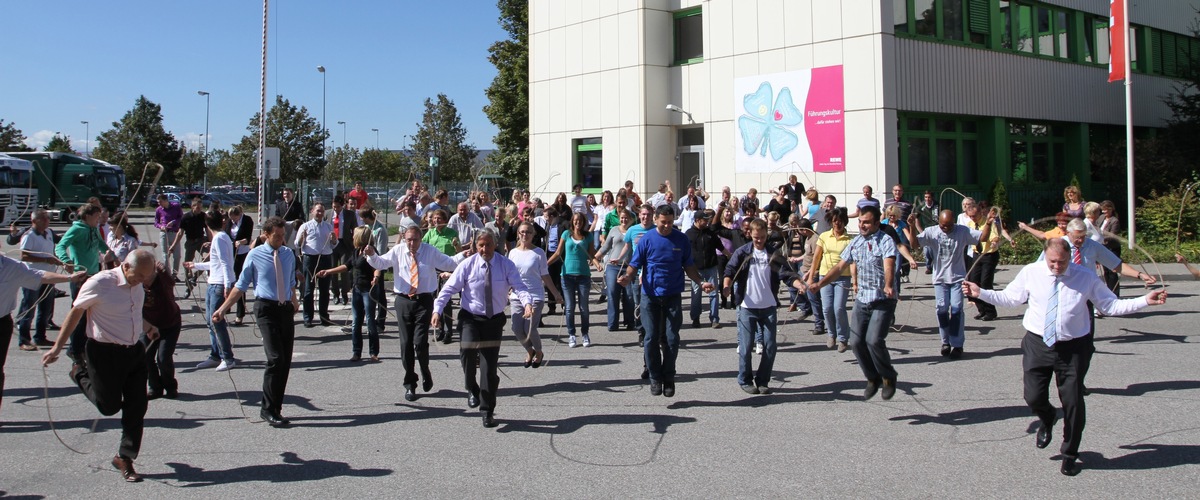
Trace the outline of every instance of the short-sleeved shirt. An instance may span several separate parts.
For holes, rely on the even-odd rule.
[[[333,244],[330,236],[333,232],[333,225],[326,221],[318,222],[314,220],[310,220],[301,225],[297,235],[296,245],[301,247],[303,255],[331,255],[333,251]],[[305,238],[303,241],[299,240],[300,233],[304,234]]]
[[[535,247],[531,250],[526,250],[514,248],[510,251],[507,257],[517,269],[522,281],[533,301],[545,301],[545,294],[543,276],[550,275],[544,250]],[[516,292],[510,292],[510,299],[517,299]]]
[[[926,228],[916,236],[920,245],[931,250],[931,259],[933,263],[933,277],[932,282],[936,284],[954,284],[963,281],[966,276],[966,269],[964,257],[965,249],[978,243],[981,232],[956,223],[949,234],[942,230],[940,226],[934,226]]]
[[[633,245],[632,250],[636,250],[637,244],[643,236],[646,233],[654,229],[654,226],[647,227],[640,224],[635,224],[626,230],[623,237],[626,244],[629,245]]]
[[[646,232],[635,246],[631,266],[642,270],[642,289],[645,294],[652,296],[660,296],[681,294],[684,286],[684,268],[694,266],[690,242],[684,234],[674,229],[665,237],[656,230]]]
[[[0,255],[0,305],[0,317],[9,315],[13,311],[18,292],[23,288],[34,290],[40,288],[43,271],[30,269],[21,263],[5,256]]]
[[[54,255],[55,245],[53,238],[53,231],[48,228],[42,235],[38,235],[35,229],[30,228],[21,238],[19,248],[23,251],[33,254],[40,257],[50,257]],[[25,265],[30,268],[46,272],[52,272],[56,269],[53,264],[41,262],[40,263],[28,262]]]
[[[122,266],[114,269],[101,271],[84,283],[72,305],[76,308],[87,309],[85,330],[88,338],[101,342],[130,346],[135,344],[142,332],[144,297],[144,289],[141,285],[131,286],[126,278]]]
[[[593,242],[591,233],[588,233],[583,240],[576,240],[569,234],[564,236],[561,243],[566,248],[563,248],[563,267],[562,274],[576,276],[591,276],[591,268],[587,253],[587,249],[592,248]]]
[[[457,231],[449,227],[439,229],[430,229],[423,236],[422,241],[429,244],[446,255],[452,255],[457,253],[454,246],[454,242],[458,235]]]
[[[840,236],[836,236],[831,229],[823,233],[818,237],[817,246],[822,249],[822,258],[818,268],[819,275],[824,276],[834,267],[840,262],[842,252],[849,244],[852,238],[846,232]],[[839,277],[848,276],[849,272],[844,270]]]
[[[869,235],[860,235],[854,238],[841,254],[841,260],[854,264],[857,268],[857,285],[858,290],[857,301],[865,303],[870,303],[887,298],[884,293],[885,279],[884,260],[896,258],[896,247],[893,238],[882,231],[877,231]]]

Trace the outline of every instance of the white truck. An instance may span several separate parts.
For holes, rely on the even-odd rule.
[[[3,212],[3,219],[1,225],[5,227],[17,221],[20,216],[27,216],[37,204],[38,188],[35,180],[33,162],[0,154],[0,208]]]

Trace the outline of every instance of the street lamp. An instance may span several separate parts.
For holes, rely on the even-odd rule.
[[[90,156],[90,126],[89,122],[85,120],[80,123],[85,125],[85,156]]]
[[[673,104],[667,104],[666,107],[667,110],[677,112],[686,115],[690,123],[695,124],[694,120],[691,114],[678,106]]]
[[[377,128],[372,128],[371,130],[376,133],[376,137],[377,141],[376,148],[378,151],[379,147],[379,129]]]
[[[204,172],[203,181],[203,190],[207,193],[207,157],[209,133],[210,101],[210,93],[206,91],[200,90],[197,94],[206,98],[206,123],[205,132],[203,136],[204,140],[204,145],[202,157],[202,168]],[[260,130],[260,135],[266,132]]]
[[[325,67],[318,65],[317,69],[322,75],[322,122],[321,120],[322,128],[322,147],[323,151],[322,156],[323,161],[326,160],[325,136],[327,135],[326,122],[326,86]]]

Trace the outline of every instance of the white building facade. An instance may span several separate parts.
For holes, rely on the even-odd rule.
[[[643,195],[669,179],[680,193],[687,184],[700,184],[713,194],[726,184],[736,193],[777,187],[794,173],[801,182],[852,206],[867,183],[885,197],[890,184],[904,183],[910,196],[951,187],[973,196],[986,196],[998,180],[1007,186],[1015,212],[1054,212],[1065,184],[1077,178],[1087,198],[1123,200],[1125,172],[1094,161],[1094,153],[1124,139],[1124,89],[1120,83],[1108,83],[1108,0],[530,0],[530,187],[546,200],[581,183],[587,192],[614,191],[629,179]],[[1170,93],[1190,54],[1200,55],[1200,42],[1189,31],[1197,13],[1184,2],[1155,1],[1132,4],[1134,120],[1141,134],[1152,134],[1171,114],[1160,98]],[[823,68],[837,70],[841,80],[839,111],[814,115],[812,88],[806,100],[794,90],[789,96],[796,109],[785,106],[781,87],[800,89]],[[807,129],[836,113],[845,144]],[[773,103],[776,119],[761,147],[752,116],[757,109],[769,115]],[[745,89],[782,80],[756,101]],[[806,122],[786,123],[789,108]],[[845,152],[818,158],[817,149]]]

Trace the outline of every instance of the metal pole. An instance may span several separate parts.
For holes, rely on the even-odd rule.
[[[82,121],[80,123],[85,125],[85,156],[90,157],[90,125],[88,121]]]
[[[1135,246],[1136,221],[1135,216],[1135,200],[1134,147],[1132,112],[1132,96],[1131,73],[1132,75],[1129,33],[1129,11],[1128,0],[1123,3],[1124,17],[1124,25],[1119,28],[1125,30],[1124,42],[1125,74],[1124,82],[1126,103],[1127,185],[1127,207],[1126,218],[1129,230],[1128,247],[1132,250]]]
[[[325,137],[329,134],[326,125],[326,79],[324,66],[318,66],[317,69],[322,75],[322,118],[321,122],[322,130],[322,159],[323,161],[327,160],[327,151]]]
[[[371,130],[375,132],[377,141],[376,148],[378,151],[379,147],[379,129],[377,128],[372,128]]]
[[[269,0],[263,0],[262,55],[260,93],[260,108],[258,158],[257,165],[258,187],[258,224],[264,224],[266,217],[266,193],[265,189],[266,171],[265,163],[266,131],[266,91],[267,69],[268,23],[268,8]]]

